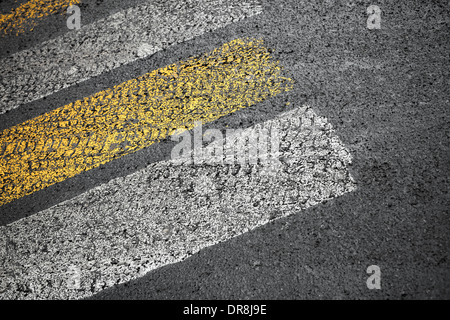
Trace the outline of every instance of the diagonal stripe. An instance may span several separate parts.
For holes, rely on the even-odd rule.
[[[281,68],[277,62],[272,61],[270,55],[263,45],[262,40],[245,40],[237,39],[209,53],[167,66],[65,106],[43,115],[7,129],[0,133],[0,205],[4,204],[127,154],[137,151],[165,138],[172,129],[183,127],[191,129],[196,121],[211,122],[225,115],[262,101],[289,89],[292,81],[281,76]]]
[[[0,14],[0,33],[8,34],[14,32],[18,35],[18,34],[28,30],[32,30],[36,24],[36,20],[62,11],[68,7],[75,4],[79,4],[81,0],[30,0],[13,10],[8,14]]]
[[[175,0],[170,2],[150,2],[117,13],[88,25],[84,25],[80,30],[69,32],[62,36],[43,43],[33,48],[22,51],[0,60],[0,114],[24,104],[52,94],[60,90],[123,65],[151,55],[160,50],[230,24],[261,12],[263,8],[254,0],[241,1],[237,0],[195,0],[191,1]]]
[[[266,223],[273,219],[285,216],[354,190],[356,186],[347,169],[352,157],[336,136],[326,118],[318,117],[309,107],[302,107],[285,113],[261,125],[272,132],[276,127],[279,131],[281,169],[271,175],[262,164],[246,165],[180,165],[178,160],[155,163],[142,170],[123,178],[117,178],[103,185],[37,214],[0,228],[0,257],[3,261],[3,272],[0,276],[0,298],[5,299],[79,298],[88,296],[113,285],[134,279],[153,269],[182,260],[204,248],[232,238]],[[71,279],[67,273],[71,268],[80,272],[80,287],[72,289],[66,286]],[[242,136],[250,136],[254,127],[243,130]]]

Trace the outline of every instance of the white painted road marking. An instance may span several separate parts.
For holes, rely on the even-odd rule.
[[[115,284],[126,282],[164,265],[180,261],[204,248],[232,238],[267,223],[272,219],[283,217],[354,190],[356,186],[347,169],[352,157],[334,133],[326,118],[318,117],[309,107],[301,107],[285,113],[275,119],[265,123],[264,127],[278,126],[280,134],[280,150],[281,170],[274,175],[267,174],[260,165],[236,166],[180,165],[178,160],[155,163],[131,175],[114,179],[81,195],[34,215],[0,228],[0,258],[3,267],[0,276],[0,299],[80,298],[89,296]],[[77,268],[80,272],[80,290],[69,289],[73,279],[66,275],[71,268]]]
[[[191,1],[175,0],[169,4],[149,2],[114,14],[106,18],[84,26],[80,30],[68,32],[62,36],[40,44],[33,48],[22,51],[0,60],[0,114],[24,104],[52,94],[62,89],[150,55],[171,45],[183,42],[208,32],[262,12],[262,8],[256,0],[195,0]]]

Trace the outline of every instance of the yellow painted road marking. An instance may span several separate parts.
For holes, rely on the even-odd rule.
[[[0,132],[0,205],[2,205],[125,155],[146,147],[165,138],[179,128],[192,129],[197,121],[205,123],[213,121],[225,115],[262,101],[292,88],[292,80],[282,76],[279,62],[273,60],[261,40],[236,39],[209,53],[164,67],[95,94]]]
[[[33,28],[36,24],[36,20],[56,13],[61,12],[71,5],[78,4],[82,1],[78,0],[31,0],[12,10],[9,14],[0,14],[0,32],[7,34],[14,31],[18,34],[25,31],[34,29]]]

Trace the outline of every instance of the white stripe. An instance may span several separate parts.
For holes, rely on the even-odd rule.
[[[62,36],[43,43],[33,48],[22,51],[0,60],[0,114],[24,104],[52,94],[60,90],[141,58],[148,56],[171,45],[187,41],[208,31],[217,29],[250,16],[260,13],[263,8],[254,0],[189,0],[177,0],[155,4],[151,1],[147,4],[143,4],[117,13],[88,25],[83,26],[79,31],[70,31]]]
[[[79,298],[91,295],[105,288],[134,279],[155,268],[180,261],[204,248],[229,239],[267,223],[271,219],[283,217],[355,189],[355,184],[347,169],[351,157],[324,118],[316,116],[310,108],[304,107],[286,113],[275,119],[265,123],[265,127],[279,127],[281,171],[272,174],[259,164],[239,168],[233,165],[214,166],[202,165],[180,165],[174,160],[152,164],[142,170],[125,177],[121,177],[44,211],[0,228],[1,233],[0,256],[3,266],[0,282],[0,298],[6,299],[49,298]],[[66,272],[72,268],[80,272],[80,290],[75,290],[67,287],[74,277]],[[243,134],[248,134],[249,128]]]

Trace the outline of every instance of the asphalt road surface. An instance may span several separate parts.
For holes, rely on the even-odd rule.
[[[172,1],[80,1],[81,29],[68,29],[65,11],[70,1],[59,1],[60,7],[38,0],[29,1],[38,4],[33,22],[23,20],[18,8],[28,0],[0,2],[0,193],[0,299],[450,299],[449,231],[450,113],[449,53],[450,9],[448,1],[281,1],[216,1],[212,0]],[[233,142],[255,134],[280,147],[273,164],[224,162],[212,155],[239,149]],[[176,130],[193,142],[181,159],[173,157],[179,143],[169,136]],[[377,5],[381,11],[380,28],[368,28],[368,6]],[[369,289],[367,267],[379,266],[381,287]],[[201,134],[216,136],[208,146],[194,143]],[[203,160],[195,162],[199,150],[203,150]],[[8,18],[6,14],[15,10],[17,15]]]

